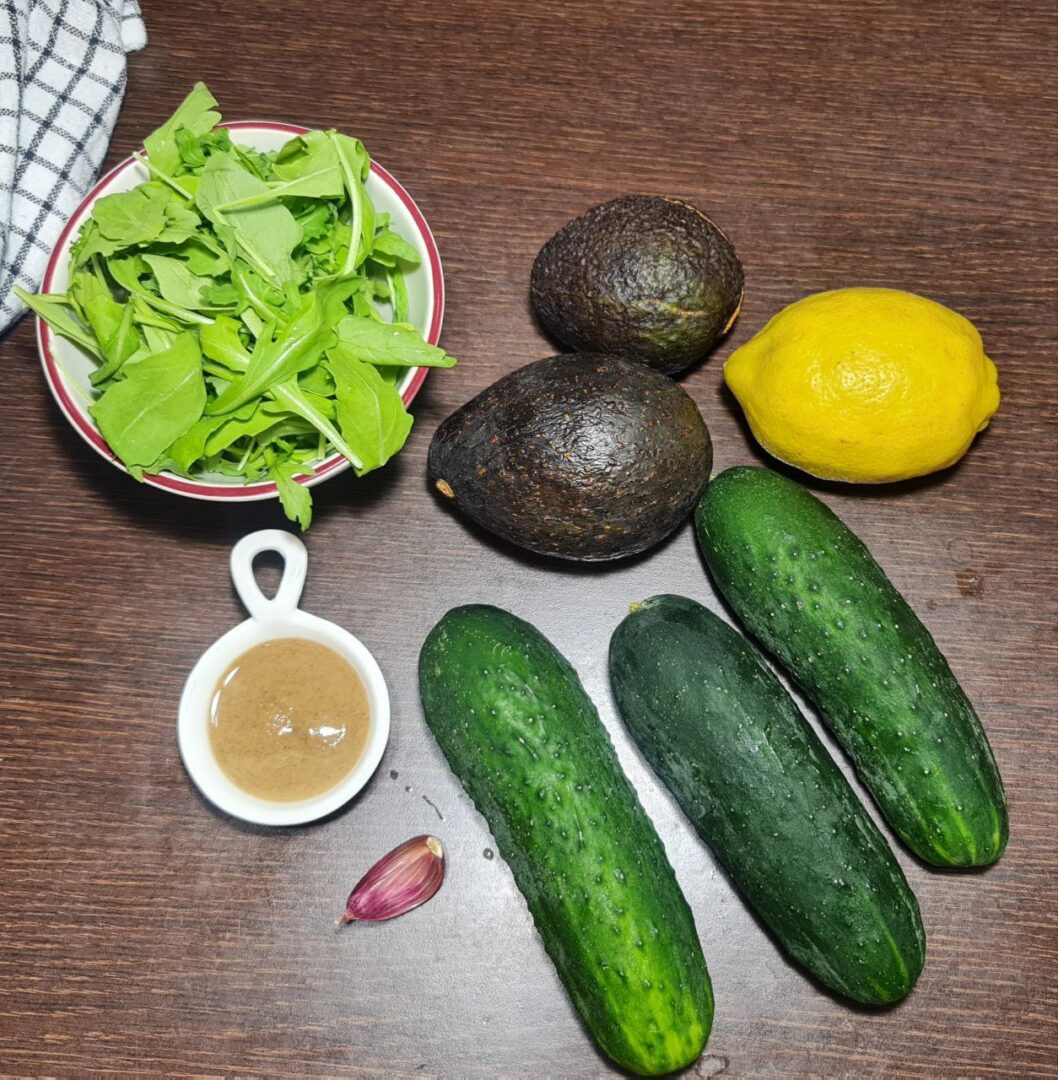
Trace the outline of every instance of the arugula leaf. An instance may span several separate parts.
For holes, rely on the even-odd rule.
[[[78,235],[71,245],[71,270],[75,270],[88,262],[96,254],[106,256],[111,254],[118,248],[113,242],[106,239],[100,232],[94,220],[90,217],[83,225]]]
[[[233,382],[232,386],[207,407],[207,413],[220,413],[232,411],[252,398],[261,395],[273,386],[313,366],[319,359],[333,333],[323,320],[319,289],[306,296],[301,312],[288,326],[281,328],[275,336],[260,336],[251,356],[250,363],[245,373]]]
[[[183,323],[152,308],[139,295],[132,295],[128,305],[132,307],[136,324],[142,328],[149,326],[178,333],[186,328]]]
[[[334,147],[351,207],[350,226],[351,234],[347,253],[341,273],[342,277],[351,275],[362,260],[360,252],[362,247],[369,248],[374,235],[373,210],[371,214],[370,232],[367,231],[368,217],[365,205],[370,206],[362,187],[370,166],[370,159],[360,141],[331,130],[326,133]]]
[[[309,489],[296,481],[295,477],[300,475],[309,476],[313,473],[311,469],[291,461],[271,463],[268,468],[269,475],[276,484],[281,504],[288,518],[298,523],[303,531],[307,529],[311,523],[312,513],[312,497]]]
[[[239,317],[255,339],[259,337],[264,333],[265,321],[249,306],[239,312]],[[274,332],[274,327],[270,332]]]
[[[170,348],[180,334],[184,332],[183,328],[172,330],[166,328],[156,327],[148,323],[142,324],[144,337],[146,342],[148,356],[155,353],[164,351]],[[136,356],[136,360],[141,359]]]
[[[211,456],[225,449],[244,436],[259,434],[275,426],[278,421],[290,416],[289,412],[281,405],[274,401],[264,400],[255,400],[233,413],[225,414],[220,425],[208,434],[205,445],[205,456]]]
[[[441,349],[426,342],[415,328],[409,324],[385,323],[373,318],[347,314],[337,325],[338,343],[328,351],[330,356],[340,355],[378,365],[413,367],[417,366],[452,367],[457,361]]]
[[[359,470],[364,469],[364,463],[358,452],[331,420],[337,417],[337,410],[330,402],[302,390],[296,379],[292,379],[274,387],[271,392],[279,403],[306,420]],[[334,417],[330,416],[327,412],[334,412]]]
[[[201,309],[216,306],[205,299],[205,290],[215,284],[211,277],[203,277],[193,274],[185,262],[171,256],[146,254],[141,257],[154,275],[161,296],[170,303],[188,309]]]
[[[35,295],[29,294],[16,285],[14,291],[21,301],[47,322],[52,330],[73,342],[98,361],[103,361],[102,350],[89,329],[80,322],[72,312],[69,299],[64,294],[45,294]]]
[[[198,215],[186,207],[179,197],[161,185],[148,182],[128,191],[102,197],[94,206],[92,214],[71,249],[74,269],[82,267],[95,255],[109,257],[117,252],[153,242],[180,243],[192,236],[201,225]]]
[[[206,158],[217,152],[227,152],[235,150],[235,145],[232,140],[230,132],[227,128],[217,127],[198,138],[199,147]]]
[[[201,139],[185,127],[179,127],[174,134],[174,139],[183,165],[188,171],[202,167],[205,163],[206,155]]]
[[[228,417],[204,417],[196,421],[181,435],[177,437],[164,453],[167,467],[189,476],[196,462],[204,457],[206,442],[210,434],[227,422]]]
[[[407,321],[408,309],[408,299],[406,282],[403,272],[398,269],[395,273],[387,276],[393,308],[393,321],[397,323],[403,323]]]
[[[219,207],[247,196],[270,191],[266,183],[245,169],[234,154],[218,153],[209,158],[203,170],[195,201],[200,211],[220,230],[230,230],[230,236],[246,255],[259,273],[280,285],[294,279],[295,273],[292,252],[301,239],[301,229],[288,209],[279,202],[247,209],[222,212]]]
[[[89,295],[82,301],[81,308],[94,337],[105,357],[108,358],[106,344],[121,323],[124,312],[131,306],[117,303],[110,295],[101,293]]]
[[[198,237],[202,222],[198,214],[188,206],[181,202],[179,198],[170,196],[164,207],[165,225],[156,237],[160,243],[181,244],[191,239]]]
[[[95,259],[92,264],[73,272],[70,278],[67,296],[83,321],[87,321],[96,338],[100,342],[110,332],[120,319],[122,305],[115,300],[111,288],[104,275],[98,268]],[[88,316],[87,306],[94,300],[105,302],[98,308],[102,320],[98,322]]]
[[[335,392],[335,386],[334,379],[321,363],[298,377],[298,385],[304,392],[333,399]]]
[[[304,447],[304,437],[310,435],[314,436],[318,434],[310,423],[299,417],[292,415],[287,415],[262,432],[258,438],[259,443],[268,442],[289,447],[293,459],[301,461],[310,461],[322,455],[318,438],[315,448]]]
[[[171,117],[143,141],[150,163],[165,173],[176,174],[182,169],[183,160],[175,134],[183,127],[191,136],[203,136],[212,130],[221,119],[221,114],[216,110],[217,102],[206,86],[199,81],[193,88]]]
[[[318,172],[323,168],[334,168],[333,186],[328,195],[341,195],[344,189],[333,144],[326,131],[317,130],[292,137],[277,151],[272,160],[272,169],[278,180],[287,181]]]
[[[189,309],[172,303],[149,290],[139,279],[150,270],[141,255],[120,259],[112,258],[107,264],[109,272],[116,282],[131,295],[137,297],[150,306],[185,323],[207,325],[212,322],[211,318]]]
[[[128,191],[104,196],[93,207],[92,216],[102,236],[122,247],[148,242],[157,238],[167,223],[165,209],[170,197],[165,188],[147,183]]]
[[[136,354],[143,344],[134,324],[134,308],[130,303],[119,307],[120,314],[117,323],[104,333],[96,332],[103,349],[106,362],[91,374],[90,381],[93,386],[97,386],[114,376],[126,361]],[[88,301],[87,315],[95,328],[97,322],[112,322],[113,313],[103,297],[95,297]],[[101,314],[105,308],[106,316]]]
[[[413,423],[396,388],[383,380],[373,366],[348,356],[331,356],[326,364],[336,382],[338,426],[356,456],[348,455],[359,476],[383,465],[403,447]]]
[[[147,468],[152,465],[179,436],[201,417],[206,400],[206,391],[201,368],[201,358],[196,335],[185,332],[166,350],[125,365],[125,377],[111,385],[89,409],[108,445],[126,466]]]
[[[361,234],[362,251],[358,260],[357,265],[361,264],[372,252],[376,233],[374,207],[362,183],[359,193],[360,208],[362,217]],[[370,159],[359,140],[349,140],[357,143],[363,156],[363,167],[362,180],[366,181],[370,166]],[[341,140],[349,137],[340,136]]]
[[[232,263],[226,252],[209,244],[201,234],[196,235],[172,249],[173,254],[183,259],[193,274],[206,277],[216,277],[230,272]]]
[[[220,207],[221,212],[263,205],[282,197],[336,198],[345,192],[342,173],[334,145],[323,131],[315,131],[291,140],[278,152],[272,163],[272,171],[278,179],[269,185],[268,190],[243,197]]]
[[[235,373],[244,373],[250,363],[251,357],[245,348],[239,334],[239,324],[233,319],[227,316],[221,315],[209,327],[203,327],[199,333],[201,347],[204,355],[223,365]]]
[[[321,251],[326,249],[330,231],[336,219],[335,209],[332,203],[325,201],[313,201],[306,204],[304,209],[295,212],[295,217],[302,229],[303,244],[315,241],[324,241],[324,246],[317,245]]]
[[[271,286],[268,282],[240,260],[236,259],[232,264],[231,276],[232,282],[237,288],[248,305],[264,320],[285,321],[281,309],[286,300],[285,293]]]
[[[371,252],[371,259],[378,261],[380,254],[390,256],[395,260],[400,260],[412,266],[418,266],[421,261],[418,251],[407,241],[398,234],[387,228],[380,232],[375,236]]]
[[[233,144],[231,150],[242,166],[251,174],[261,180],[267,182],[273,177],[272,169],[271,156],[246,145],[238,144]]]

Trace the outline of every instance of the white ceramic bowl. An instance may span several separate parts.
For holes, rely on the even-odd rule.
[[[422,263],[406,277],[410,320],[431,344],[439,343],[444,309],[444,288],[441,264],[435,241],[422,213],[398,181],[374,161],[365,187],[377,212],[389,212],[394,228],[417,249]],[[61,410],[85,441],[118,468],[125,469],[107,445],[86,408],[94,394],[88,377],[97,365],[75,345],[53,333],[41,319],[37,320],[38,345],[46,381]],[[63,293],[67,290],[71,245],[99,197],[132,189],[147,178],[146,168],[130,156],[105,175],[90,192],[65,227],[50,258],[42,284],[42,292]],[[216,476],[191,479],[164,472],[143,479],[153,486],[192,498],[220,501],[260,500],[277,497],[276,485],[271,481],[248,484],[234,483],[230,477]],[[263,152],[280,148],[289,139],[310,130],[296,125],[258,121],[224,123],[236,140]],[[311,475],[298,480],[310,487],[348,468],[350,463],[338,452],[316,463]],[[426,368],[411,368],[398,387],[406,405],[411,402],[426,377]]]
[[[362,789],[377,768],[389,739],[390,707],[386,682],[374,657],[358,639],[338,625],[299,610],[298,604],[307,572],[307,550],[299,538],[282,530],[261,530],[242,538],[231,551],[231,573],[235,588],[251,617],[219,638],[199,659],[185,683],[178,712],[178,743],[184,765],[196,786],[209,801],[230,815],[255,824],[275,826],[298,825],[321,818],[340,808]],[[267,641],[291,637],[307,639],[329,647],[349,662],[358,673],[367,692],[372,722],[364,750],[353,770],[335,787],[313,798],[292,802],[275,802],[256,797],[239,788],[221,769],[212,751],[209,731],[211,703],[219,681],[231,664],[252,647]],[[279,553],[284,559],[283,577],[272,600],[263,596],[255,580],[252,563],[256,556],[269,550]]]

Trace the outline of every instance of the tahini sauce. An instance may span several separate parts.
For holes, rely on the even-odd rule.
[[[237,659],[220,678],[211,703],[209,734],[213,753],[223,772],[244,792],[274,802],[300,801],[326,792],[341,782],[354,767],[364,751],[371,723],[370,705],[366,689],[352,665],[329,647],[301,638],[282,638],[256,645]]]

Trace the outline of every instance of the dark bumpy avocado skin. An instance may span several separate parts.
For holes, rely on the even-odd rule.
[[[570,354],[540,360],[499,379],[442,423],[429,450],[428,473],[432,484],[477,524],[530,551],[573,560],[608,560],[640,552],[659,542],[687,518],[707,482],[713,457],[708,430],[693,400],[668,377],[632,361],[594,354]]]
[[[565,226],[545,244],[534,263],[531,278],[531,300],[545,329],[573,348],[630,356],[671,375],[705,356],[727,330],[740,308],[744,282],[742,267],[728,238],[700,210],[673,198],[637,195],[619,198],[592,208]]]

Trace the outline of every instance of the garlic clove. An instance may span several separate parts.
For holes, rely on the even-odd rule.
[[[408,840],[377,861],[356,885],[349,896],[344,914],[338,921],[339,925],[354,921],[382,921],[401,915],[426,902],[437,892],[444,878],[445,861],[442,843],[435,836],[421,835]]]

